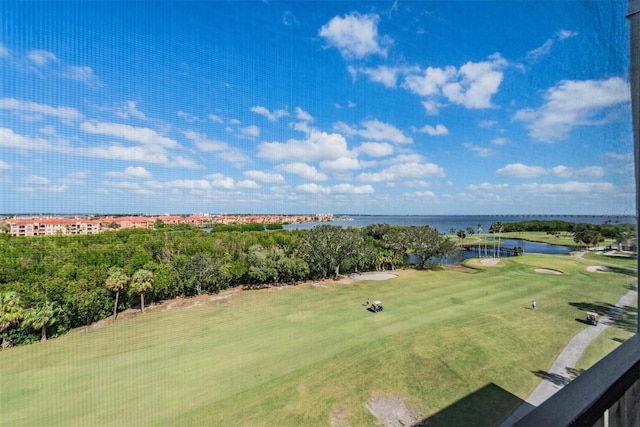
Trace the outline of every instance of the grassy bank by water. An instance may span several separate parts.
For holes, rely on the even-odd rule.
[[[503,259],[496,267],[484,267],[475,260],[468,261],[476,270],[400,271],[396,279],[345,284],[332,281],[289,288],[242,292],[197,306],[175,310],[158,309],[96,329],[74,332],[52,341],[0,351],[0,423],[7,425],[324,425],[375,425],[376,403],[390,402],[407,410],[415,421],[429,418],[433,425],[458,425],[481,420],[483,425],[498,425],[531,392],[567,342],[582,329],[583,306],[590,303],[614,304],[635,280],[635,276],[624,271],[589,273],[589,261],[567,256],[528,255]],[[384,301],[385,311],[373,315],[362,306],[367,297]],[[536,267],[562,271],[562,275],[537,274]],[[536,312],[529,308],[533,298],[539,303]]]

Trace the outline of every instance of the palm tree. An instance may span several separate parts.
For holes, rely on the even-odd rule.
[[[23,324],[28,327],[41,331],[41,341],[47,341],[47,328],[54,325],[57,321],[57,316],[61,310],[54,302],[46,301],[44,304],[36,308],[32,308],[25,310]]]
[[[116,293],[114,306],[113,313],[113,319],[115,323],[117,315],[117,311],[119,296],[120,291],[126,287],[130,280],[128,276],[119,268],[114,267],[109,270],[109,276],[106,280],[105,285],[106,288]]]
[[[11,326],[18,323],[23,317],[23,310],[20,301],[19,295],[13,291],[9,291],[4,293],[0,293],[0,334],[2,334],[2,348],[8,347],[9,343],[6,338],[5,333]]]
[[[480,234],[481,234],[483,230],[482,229],[481,224],[477,224],[478,245],[478,249],[479,257],[481,256],[481,241]]]
[[[144,313],[144,296],[145,292],[153,288],[153,283],[152,283],[154,275],[151,271],[144,269],[138,269],[133,275],[131,281],[131,288],[136,292],[140,294],[141,302],[141,312]]]

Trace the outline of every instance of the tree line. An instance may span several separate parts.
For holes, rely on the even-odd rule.
[[[251,231],[247,228],[220,227],[210,232],[195,229],[121,230],[94,235],[23,237],[0,236],[0,332],[4,346],[21,344],[59,335],[72,328],[87,325],[110,316],[115,320],[118,312],[130,308],[144,309],[144,305],[172,298],[219,292],[234,286],[253,288],[325,278],[362,271],[394,269],[412,259],[423,267],[430,259],[456,255],[455,243],[428,226],[408,227],[373,225],[362,228],[345,228],[329,225],[321,225],[309,230],[293,230]]]

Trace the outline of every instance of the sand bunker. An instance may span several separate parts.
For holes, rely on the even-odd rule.
[[[609,272],[612,270],[608,267],[602,266],[589,266],[588,268],[587,266],[587,271],[591,272],[595,272],[604,273]]]
[[[535,272],[543,274],[548,274],[559,275],[564,274],[560,271],[551,269],[540,268],[538,268],[534,270]]]
[[[493,266],[497,265],[500,261],[500,259],[498,258],[490,258],[486,259],[483,259],[479,262],[483,265],[488,266]]]

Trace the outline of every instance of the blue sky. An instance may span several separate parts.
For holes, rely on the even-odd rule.
[[[0,4],[0,213],[190,213],[505,214],[636,214],[628,74],[628,30],[625,1],[509,1],[284,2],[26,1]]]

